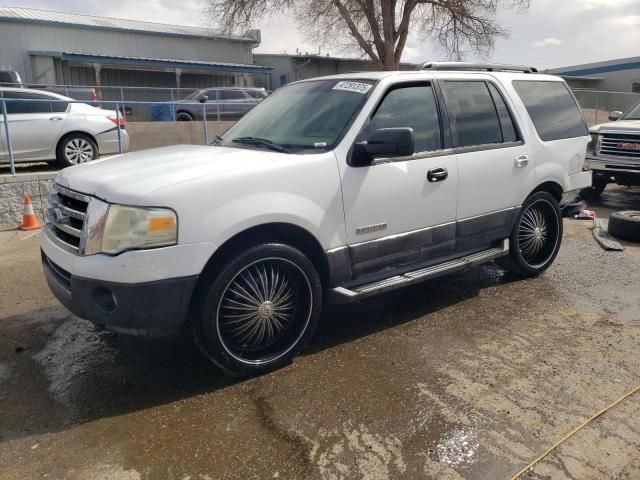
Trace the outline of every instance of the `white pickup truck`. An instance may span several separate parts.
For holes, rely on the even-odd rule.
[[[285,365],[306,344],[319,320],[322,303],[353,301],[494,259],[518,275],[539,275],[553,263],[562,240],[562,222],[558,206],[564,194],[590,186],[592,174],[582,171],[590,135],[574,97],[561,78],[539,74],[527,67],[434,63],[412,72],[357,73],[306,80],[284,86],[259,104],[210,146],[180,145],[132,153],[65,169],[57,175],[41,246],[44,271],[52,291],[65,306],[80,317],[123,333],[161,335],[190,328],[204,353],[225,371],[243,375],[259,373]]]
[[[593,186],[585,192],[592,196],[599,196],[610,182],[628,186],[640,186],[640,103],[638,103],[627,112],[613,111],[609,117],[611,122],[593,126],[590,130],[592,141],[588,149],[586,165],[593,173]]]

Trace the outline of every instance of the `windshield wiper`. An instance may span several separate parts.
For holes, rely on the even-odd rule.
[[[246,136],[232,139],[232,142],[264,146],[272,150],[277,151],[283,153],[291,153],[290,150],[267,139],[260,138],[258,137]]]

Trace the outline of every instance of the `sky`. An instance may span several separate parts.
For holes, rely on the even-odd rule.
[[[495,50],[491,56],[483,59],[476,58],[470,51],[464,60],[480,60],[508,63],[526,64],[544,69],[640,55],[640,0],[532,0],[528,11],[500,10],[498,22],[510,32],[509,37],[497,39]],[[100,0],[0,0],[0,4],[7,6],[39,8],[64,12],[124,18],[174,24],[215,27],[214,21],[204,14],[204,0],[122,0],[115,2]],[[262,43],[255,53],[295,53],[297,49],[302,52],[329,54],[336,56],[355,56],[354,52],[342,51],[316,43],[297,30],[294,20],[286,17],[276,17],[255,26],[262,30]],[[432,41],[415,34],[410,35],[401,61],[412,62],[447,60],[445,53]]]

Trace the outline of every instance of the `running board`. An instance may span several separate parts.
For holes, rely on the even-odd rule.
[[[488,249],[466,256],[439,264],[393,276],[377,281],[348,288],[344,287],[336,287],[331,290],[331,297],[336,303],[341,303],[358,300],[383,292],[399,288],[460,270],[470,266],[487,262],[506,255],[509,253],[509,239],[504,239],[501,246]]]

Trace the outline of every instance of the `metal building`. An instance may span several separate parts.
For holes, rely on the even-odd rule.
[[[365,59],[332,57],[327,55],[293,54],[254,54],[254,64],[273,67],[268,77],[268,85],[259,85],[271,90],[275,89],[290,82],[314,77],[361,71],[373,71],[379,69],[374,63]],[[413,70],[418,65],[407,63],[400,63],[400,70]]]
[[[591,89],[605,91],[635,93],[640,93],[640,57],[631,57],[587,64],[578,65],[559,68],[549,70],[549,73],[563,77],[568,83],[573,88]]]
[[[252,51],[260,44],[260,30],[251,30],[242,36],[221,35],[209,29],[57,12],[35,9],[0,7],[0,69],[15,69],[26,83],[43,84],[104,86],[108,85],[186,88],[199,88],[211,86],[246,86],[254,84],[254,79],[268,74],[271,68],[253,65]]]

